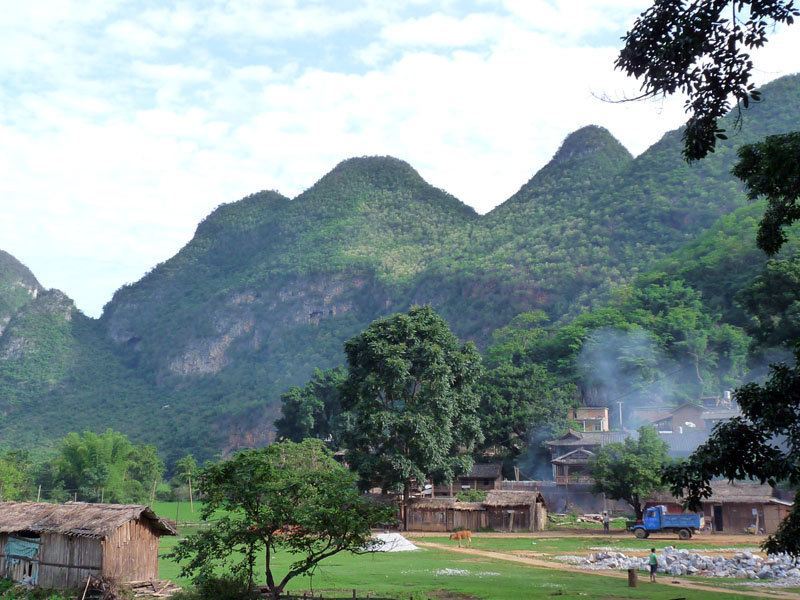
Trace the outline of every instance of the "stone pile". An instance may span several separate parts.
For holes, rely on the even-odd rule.
[[[800,579],[800,565],[787,555],[774,555],[764,558],[749,551],[736,552],[731,559],[720,556],[706,556],[683,549],[678,550],[670,546],[664,549],[658,557],[658,572],[674,576],[693,575],[711,577],[730,577],[754,579]],[[586,556],[561,556],[556,558],[590,570],[625,569],[634,568],[638,570],[649,571],[648,557],[630,557],[621,552],[603,551]]]

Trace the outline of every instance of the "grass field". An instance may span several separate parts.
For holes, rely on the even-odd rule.
[[[626,580],[586,574],[531,567],[488,558],[467,556],[436,549],[422,549],[416,552],[359,555],[341,554],[324,561],[312,577],[296,578],[288,588],[297,593],[311,590],[324,591],[326,597],[352,597],[352,590],[356,588],[359,598],[371,597],[423,600],[470,600],[481,599],[504,600],[554,597],[579,600],[647,599],[726,600],[741,597],[730,594],[690,590],[642,582],[638,588],[628,588]],[[647,540],[615,539],[594,536],[566,538],[474,538],[474,547],[497,551],[529,550],[553,554],[586,551],[591,547],[621,545],[628,547],[653,544]],[[184,522],[198,522],[198,506],[193,514],[184,503],[162,503],[155,507],[159,514]],[[162,556],[160,563],[160,576],[183,585],[190,583],[179,576],[179,566]],[[293,557],[287,554],[278,554],[274,568],[278,575],[285,572]],[[161,554],[168,552],[180,538],[164,537],[161,546]],[[426,541],[456,545],[443,536],[425,538]],[[193,527],[181,527],[181,535],[194,531]],[[661,541],[659,546],[674,545],[667,541]],[[263,567],[258,576],[263,581]]]
[[[301,592],[312,589],[350,596],[353,589],[357,589],[360,597],[371,595],[403,599],[412,598],[481,598],[497,600],[516,600],[524,598],[553,597],[579,600],[627,598],[634,599],[673,599],[679,596],[688,600],[712,599],[717,600],[734,599],[734,595],[682,590],[678,594],[674,588],[646,583],[637,588],[628,588],[626,580],[527,567],[489,559],[473,558],[442,551],[424,549],[416,552],[396,553],[380,553],[359,556],[340,554],[325,561],[312,578],[307,577],[295,579],[288,589]],[[160,576],[180,582],[177,565],[162,559]],[[289,555],[278,556],[276,571],[283,572],[289,562]],[[165,550],[175,542],[164,544]]]
[[[596,536],[586,537],[573,536],[560,538],[552,537],[535,538],[525,537],[488,537],[474,536],[471,545],[477,549],[512,552],[517,551],[525,551],[549,554],[587,553],[598,547],[611,548],[617,551],[628,552],[632,549],[645,552],[654,547],[659,551],[668,546],[695,551],[713,551],[719,548],[699,539],[682,542],[677,539],[654,539],[640,540],[633,537],[628,538]],[[741,542],[725,543],[726,548],[747,548],[754,549],[758,546],[754,541],[745,539]],[[447,536],[435,537],[425,536],[424,541],[456,546],[456,542],[450,541]],[[413,540],[413,534],[409,534],[409,538]]]

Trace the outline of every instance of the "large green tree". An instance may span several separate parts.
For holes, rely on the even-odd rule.
[[[182,563],[182,573],[200,580],[212,576],[215,570],[223,569],[246,581],[251,590],[255,584],[257,555],[263,551],[267,591],[272,598],[279,599],[290,579],[311,573],[321,561],[344,551],[358,553],[369,549],[372,528],[394,520],[394,511],[371,501],[358,492],[354,475],[333,459],[331,453],[320,440],[308,439],[298,444],[287,441],[274,444],[262,449],[241,451],[228,460],[207,466],[199,475],[199,488],[204,496],[202,518],[209,521],[208,527],[188,536],[169,555]],[[276,572],[275,556],[285,552],[296,558],[282,573]]]
[[[480,356],[472,343],[462,345],[449,329],[445,322],[431,307],[411,307],[408,312],[375,321],[362,333],[344,344],[349,371],[342,397],[346,426],[343,438],[349,464],[360,475],[362,487],[380,486],[385,489],[402,489],[405,502],[409,497],[413,481],[420,484],[430,478],[436,481],[450,481],[458,473],[470,469],[474,448],[481,440],[476,384],[481,368]]]
[[[347,376],[347,371],[341,367],[337,368],[325,370],[316,369],[310,381],[303,386],[293,386],[281,396],[281,416],[275,423],[278,438],[299,441],[311,437],[329,441],[337,447],[340,434],[341,396],[341,387]]]
[[[785,260],[770,260],[761,274],[757,277],[744,289],[737,294],[737,299],[746,309],[753,319],[749,329],[756,342],[765,347],[788,346],[800,338],[800,256]]]
[[[70,433],[61,442],[58,453],[53,462],[52,481],[54,485],[68,491],[71,495],[76,494],[82,500],[92,501],[123,502],[152,500],[153,490],[163,474],[164,467],[154,446],[136,446],[123,434],[110,429],[101,434],[88,431],[82,434]]]
[[[688,160],[698,160],[713,150],[717,139],[725,137],[717,122],[729,109],[731,96],[741,107],[761,98],[750,81],[753,64],[747,51],[765,44],[770,26],[779,22],[791,25],[800,13],[793,0],[748,0],[657,0],[628,33],[616,65],[631,75],[642,78],[645,95],[670,94],[680,90],[688,95],[687,110],[691,115],[686,127],[684,155]],[[686,494],[686,506],[696,507],[711,494],[710,479],[721,474],[731,479],[751,479],[773,483],[784,478],[794,485],[800,484],[800,468],[796,457],[800,454],[800,375],[796,362],[794,367],[785,364],[773,365],[770,379],[762,385],[749,383],[734,393],[744,416],[716,427],[709,439],[685,463],[668,468],[664,475],[676,495]],[[764,198],[768,206],[759,226],[757,245],[769,255],[775,255],[787,240],[785,228],[800,219],[800,132],[770,136],[761,142],[739,148],[739,161],[732,172],[744,182],[751,199]],[[778,533],[764,544],[769,552],[785,551],[800,557],[800,497]],[[800,359],[800,347],[795,358]]]
[[[479,449],[481,453],[502,459],[507,463],[513,462],[528,449],[531,431],[538,430],[555,432],[566,427],[568,410],[575,404],[576,390],[574,386],[558,384],[555,379],[543,366],[533,363],[527,363],[520,366],[505,363],[488,370],[482,375],[478,388],[480,399],[479,413],[484,440]]]
[[[596,493],[605,493],[610,499],[626,501],[634,509],[637,519],[641,519],[643,515],[643,505],[649,495],[662,487],[661,472],[668,460],[668,446],[658,435],[653,427],[641,427],[638,431],[638,439],[629,438],[621,443],[611,443],[601,448],[591,467],[591,473],[594,480],[593,488]]]
[[[28,500],[32,490],[31,465],[27,452],[18,451],[8,451],[0,455],[0,501],[15,500]]]

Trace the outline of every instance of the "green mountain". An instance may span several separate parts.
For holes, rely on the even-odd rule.
[[[200,223],[191,242],[136,283],[118,289],[99,320],[86,319],[61,292],[42,290],[31,273],[7,254],[0,254],[0,317],[6,324],[0,342],[0,435],[6,440],[48,439],[75,428],[111,426],[161,446],[171,456],[190,450],[201,456],[270,440],[280,394],[289,386],[306,381],[314,369],[342,363],[341,344],[377,317],[425,302],[440,310],[458,334],[484,345],[494,330],[522,312],[542,308],[555,322],[602,303],[612,290],[656,266],[702,285],[705,276],[698,265],[692,273],[680,266],[692,257],[711,256],[720,227],[744,248],[754,247],[753,233],[746,224],[760,209],[747,203],[738,183],[729,175],[737,146],[768,134],[792,130],[800,118],[800,76],[783,78],[763,88],[764,101],[745,111],[743,128],[706,160],[689,166],[681,160],[680,131],[670,133],[635,160],[605,128],[586,126],[567,137],[553,159],[504,203],[483,217],[447,193],[426,183],[407,163],[387,156],[347,159],[294,200],[268,190],[219,207]]]

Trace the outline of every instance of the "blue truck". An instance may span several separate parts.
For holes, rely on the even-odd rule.
[[[628,529],[634,533],[637,538],[643,539],[648,537],[652,533],[662,533],[666,532],[677,533],[680,539],[687,540],[691,538],[694,533],[704,528],[704,517],[699,514],[692,513],[668,514],[666,506],[660,505],[646,509],[642,521],[629,523]]]

